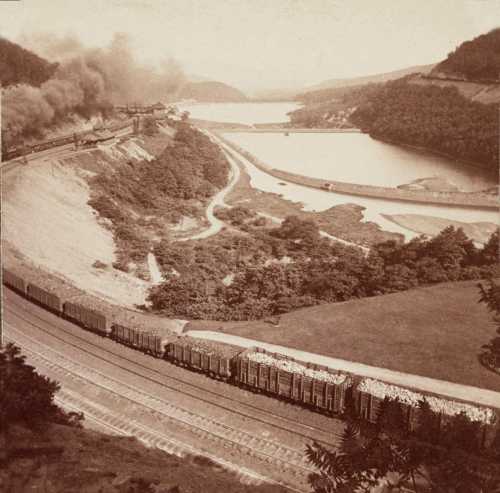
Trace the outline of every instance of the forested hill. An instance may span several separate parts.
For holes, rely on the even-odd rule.
[[[0,81],[2,86],[7,86],[22,83],[26,83],[33,86],[38,86],[50,78],[54,73],[58,65],[57,63],[51,63],[32,52],[4,38],[0,37]]]
[[[472,161],[493,171],[498,170],[498,156],[499,148],[498,139],[499,127],[497,106],[493,104],[487,105],[467,99],[454,87],[439,87],[431,85],[419,85],[410,83],[404,79],[388,83],[374,93],[349,117],[353,123],[376,138],[406,145],[419,146],[448,155],[457,159]]]
[[[447,155],[457,160],[470,161],[495,172],[498,168],[499,137],[498,108],[500,100],[500,28],[463,43],[428,74],[413,74],[394,81],[350,87],[324,89],[303,94],[298,97],[306,105],[290,115],[294,126],[319,127],[345,127],[358,126],[373,137],[399,144],[416,146]]]
[[[201,82],[191,82],[184,86],[181,91],[179,97],[182,99],[194,99],[201,102],[241,102],[247,100],[246,96],[239,90],[222,82],[212,81],[205,81]]]
[[[431,72],[431,76],[440,77],[444,76],[449,78],[463,80],[479,82],[500,83],[500,28],[497,28],[470,41],[466,41],[449,54],[447,58],[436,66]]]

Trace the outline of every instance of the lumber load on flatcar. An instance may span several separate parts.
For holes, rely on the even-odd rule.
[[[498,418],[494,410],[483,406],[433,395],[423,394],[419,392],[370,378],[363,378],[353,393],[357,414],[362,418],[372,423],[376,423],[379,415],[382,403],[386,399],[397,401],[400,405],[410,430],[415,430],[419,423],[422,411],[421,404],[425,401],[430,412],[434,415],[436,423],[435,430],[444,430],[454,417],[463,414],[471,423],[477,423],[478,442],[485,448],[489,447],[494,438],[498,425]]]
[[[346,394],[353,381],[347,374],[340,373],[325,366],[299,361],[291,357],[269,352],[261,348],[253,347],[241,352],[236,359],[236,367],[235,378],[238,383],[292,400],[319,409],[336,413],[341,413],[345,406]]]

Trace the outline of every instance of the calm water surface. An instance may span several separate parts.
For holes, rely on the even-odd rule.
[[[478,190],[495,186],[496,180],[475,167],[459,166],[451,160],[376,141],[364,134],[291,134],[285,137],[283,133],[271,134],[228,133],[224,136],[247,150],[266,163],[280,169],[310,176],[348,182],[381,186],[396,186],[421,178],[439,176],[467,191]],[[301,203],[305,210],[322,211],[339,204],[354,203],[364,207],[363,216],[365,221],[373,221],[386,231],[401,233],[408,239],[415,237],[415,233],[386,219],[382,215],[401,214],[415,214],[466,222],[488,222],[497,224],[499,213],[471,208],[461,208],[385,200],[332,193],[289,183],[285,186],[279,185],[281,181],[259,170],[240,155],[251,178],[252,186],[260,190],[281,194],[285,199]],[[288,121],[287,113],[300,106],[292,103],[223,103],[184,105],[179,108],[189,110],[192,117],[214,121],[249,124]]]
[[[303,210],[320,212],[337,205],[350,203],[365,207],[362,212],[364,221],[371,221],[379,225],[383,230],[403,234],[406,240],[413,238],[418,234],[385,218],[384,215],[401,214],[415,214],[424,216],[435,217],[456,221],[469,222],[488,222],[496,224],[498,220],[498,212],[471,208],[454,207],[387,200],[347,195],[330,192],[289,183],[285,186],[282,185],[283,181],[263,172],[242,156],[238,155],[250,176],[252,187],[263,191],[282,195],[283,199],[301,203]]]
[[[422,178],[435,177],[443,178],[464,191],[475,191],[489,188],[495,185],[495,179],[476,167],[460,165],[449,159],[381,142],[373,139],[367,134],[355,133],[297,133],[286,136],[282,133],[269,134],[259,133],[227,133],[224,137],[245,149],[270,166],[286,171],[313,177],[367,185],[394,187]]]

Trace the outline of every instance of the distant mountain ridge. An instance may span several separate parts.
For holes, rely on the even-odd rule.
[[[240,102],[247,101],[247,97],[242,91],[227,84],[217,81],[194,81],[186,84],[180,91],[179,96],[182,99],[194,99],[200,102]]]
[[[317,90],[344,87],[357,86],[372,83],[380,83],[401,78],[410,74],[419,73],[427,74],[435,68],[436,64],[430,64],[426,65],[419,65],[384,73],[350,78],[330,79],[315,85],[304,88],[302,92],[309,92]]]
[[[314,85],[291,88],[278,88],[258,91],[255,95],[255,99],[262,100],[279,101],[302,100],[304,95],[315,92],[323,91],[356,86],[361,86],[372,83],[381,83],[400,78],[412,74],[429,74],[436,64],[429,64],[427,65],[419,65],[380,74],[374,74],[349,78],[335,78],[326,80]]]

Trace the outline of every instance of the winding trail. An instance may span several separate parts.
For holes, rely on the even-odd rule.
[[[206,230],[188,237],[177,240],[182,241],[204,239],[216,234],[221,230],[225,223],[217,218],[214,214],[214,210],[216,206],[225,207],[229,207],[224,201],[227,194],[231,191],[238,181],[240,177],[240,171],[238,166],[232,157],[221,145],[220,141],[207,132],[204,132],[213,142],[220,146],[224,154],[228,160],[231,166],[231,176],[228,185],[218,192],[211,200],[206,210],[206,217],[210,225]]]

